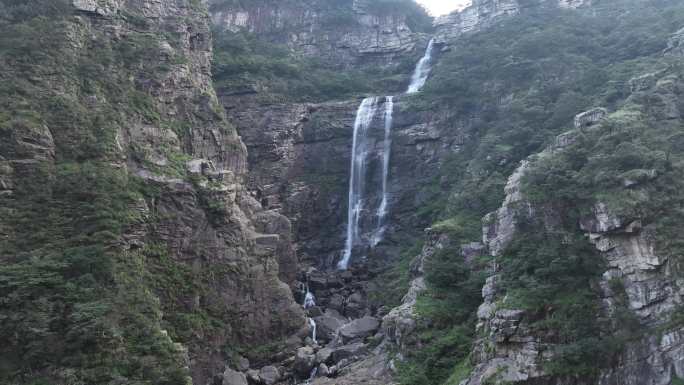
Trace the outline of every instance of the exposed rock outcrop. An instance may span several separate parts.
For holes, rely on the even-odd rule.
[[[348,67],[366,63],[392,64],[408,54],[417,52],[416,46],[422,39],[417,34],[413,33],[407,23],[407,15],[397,13],[383,14],[369,12],[367,0],[342,3],[324,3],[312,1],[292,2],[281,4],[256,4],[244,3],[240,6],[228,4],[223,0],[212,0],[212,22],[217,28],[233,32],[246,31],[287,46],[295,52],[308,57],[314,57],[336,67]]]
[[[608,112],[605,108],[599,107],[581,113],[575,116],[574,120],[574,124],[575,128],[579,129],[583,127],[587,127],[595,124],[599,122],[607,116]]]

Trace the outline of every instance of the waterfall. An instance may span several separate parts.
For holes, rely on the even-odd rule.
[[[308,283],[307,285],[306,292],[303,306],[306,309],[316,306],[315,298],[311,292],[309,290]]]
[[[432,53],[434,45],[434,39],[431,39],[424,55],[420,60],[414,71],[410,84],[406,93],[410,94],[419,92],[425,84],[429,75],[431,69]]]
[[[359,222],[363,207],[363,184],[365,176],[365,171],[367,152],[367,132],[370,125],[377,110],[378,98],[372,97],[363,100],[356,114],[353,133],[353,139],[350,183],[348,201],[348,218],[345,248],[343,257],[338,264],[338,269],[347,270],[353,248],[359,237]]]
[[[316,366],[315,366],[310,373],[310,375],[308,379],[307,379],[305,383],[308,384],[309,384],[314,380],[316,376],[318,371],[318,367]]]
[[[350,181],[348,201],[348,216],[346,240],[343,257],[338,263],[337,267],[342,270],[347,270],[351,258],[353,249],[360,238],[359,222],[363,209],[363,183],[365,179],[365,169],[368,152],[367,133],[378,107],[378,97],[364,99],[357,111],[354,125]],[[392,95],[385,98],[383,159],[382,166],[382,198],[376,213],[377,219],[377,226],[371,238],[371,246],[374,247],[382,241],[386,228],[385,223],[388,212],[388,188],[389,167],[391,151],[391,136],[394,102]],[[431,70],[432,55],[434,46],[434,39],[430,39],[424,55],[417,64],[413,74],[406,94],[418,93],[425,84]]]
[[[393,111],[394,105],[393,100],[393,96],[388,96],[385,101],[384,132],[383,154],[382,173],[382,199],[377,211],[377,219],[378,217],[377,229],[373,237],[372,246],[376,246],[383,238],[385,230],[385,219],[388,211],[387,209],[388,203],[387,188],[389,173],[389,167],[391,151],[391,132],[393,121]]]

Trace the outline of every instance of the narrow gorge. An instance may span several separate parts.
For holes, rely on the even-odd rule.
[[[684,5],[680,0],[474,0],[462,9],[436,18],[411,0],[0,0],[0,384],[17,385],[506,385],[684,385],[684,243],[680,230],[684,222]]]

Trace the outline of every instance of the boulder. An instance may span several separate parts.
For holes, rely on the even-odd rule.
[[[351,340],[356,339],[365,338],[374,334],[380,327],[380,323],[378,319],[369,316],[365,316],[365,317],[355,320],[345,325],[341,328],[339,332],[341,337],[347,340]]]
[[[305,377],[309,375],[315,364],[315,357],[313,348],[306,346],[308,347],[302,347],[298,349],[295,358],[294,369],[301,377]]]
[[[316,362],[323,363],[329,363],[332,357],[333,349],[326,347],[321,349],[316,353]]]
[[[318,371],[317,372],[318,376],[320,376],[327,377],[329,374],[330,376],[330,371],[328,367],[325,363],[320,363],[318,367]]]
[[[335,311],[327,310],[324,315],[314,318],[317,328],[317,339],[324,341],[329,341],[333,340],[336,335],[338,330],[346,323],[346,320]]]
[[[326,315],[314,318],[314,321],[316,321],[316,333],[319,340],[326,341],[332,341],[336,334],[338,329],[344,326],[344,322],[343,322],[336,318]]]
[[[227,367],[223,374],[222,385],[248,385],[246,376],[242,373],[231,369]]]
[[[246,372],[249,368],[250,370],[250,363],[248,359],[244,357],[240,356],[237,361],[237,369],[242,372]]]
[[[246,372],[246,376],[250,384],[260,383],[261,381],[258,370],[251,369]]]
[[[362,356],[368,353],[366,345],[360,342],[350,344],[338,347],[333,350],[332,354],[332,358],[333,362],[337,363],[336,367],[340,367],[342,361],[349,358]]]
[[[280,380],[280,374],[278,370],[275,366],[266,366],[261,368],[259,372],[259,377],[262,383],[266,385],[272,385],[276,383]]]
[[[608,111],[605,108],[599,107],[581,113],[576,115],[574,121],[575,128],[579,128],[591,126],[601,121],[608,115]]]

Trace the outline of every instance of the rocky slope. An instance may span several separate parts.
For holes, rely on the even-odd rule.
[[[294,264],[289,221],[273,211],[264,210],[245,187],[246,151],[234,128],[227,122],[213,90],[211,72],[212,43],[204,4],[192,1],[99,1],[75,0],[71,3],[36,4],[37,15],[23,19],[22,6],[3,5],[11,14],[1,27],[18,40],[4,43],[4,49],[21,49],[21,39],[36,39],[41,55],[32,48],[2,57],[4,80],[13,86],[3,89],[3,104],[15,113],[3,116],[0,147],[2,199],[1,291],[7,300],[2,304],[3,332],[0,337],[3,381],[65,383],[147,383],[160,381],[205,383],[222,370],[231,352],[245,345],[253,346],[290,335],[306,324],[286,282],[295,279],[289,271],[278,267]],[[47,284],[51,287],[51,296],[40,294]],[[18,89],[22,97],[9,96]]]

